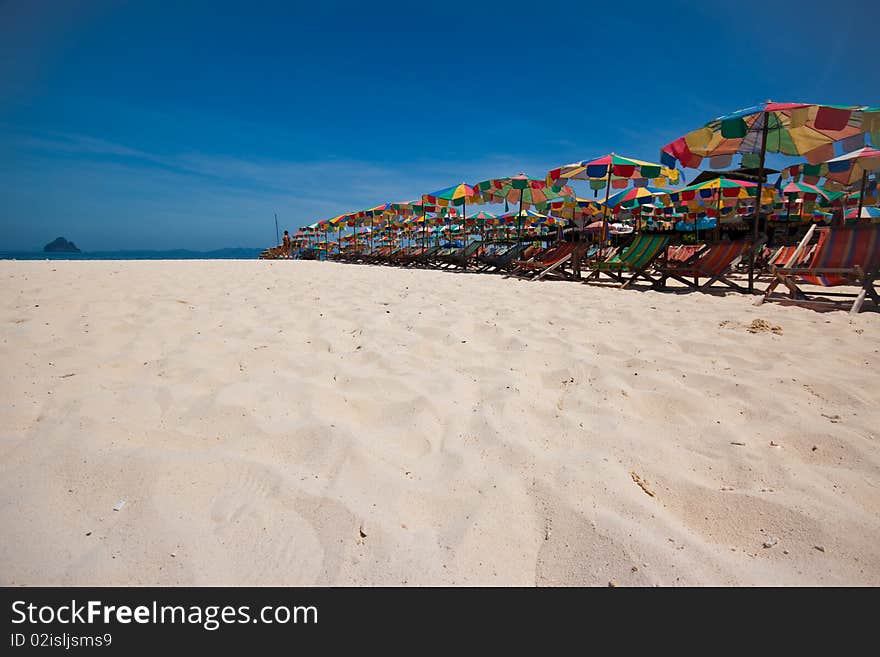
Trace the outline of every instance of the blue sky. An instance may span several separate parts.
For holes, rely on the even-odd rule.
[[[273,211],[287,229],[382,202],[407,200],[450,185],[523,172],[541,177],[552,167],[613,152],[657,162],[659,147],[719,115],[765,100],[880,105],[880,71],[876,56],[877,3],[860,0],[837,6],[822,1],[733,2],[517,3],[321,3],[8,2],[0,2],[0,250],[34,249],[63,234],[86,250],[130,248],[189,248],[203,250],[232,246],[263,247],[274,241]]]

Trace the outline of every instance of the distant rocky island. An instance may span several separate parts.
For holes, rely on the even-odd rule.
[[[58,237],[44,247],[43,251],[50,253],[81,253],[80,249],[71,241],[66,240],[64,237]]]

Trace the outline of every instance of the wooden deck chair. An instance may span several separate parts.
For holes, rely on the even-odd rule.
[[[690,288],[706,291],[718,281],[733,289],[742,292],[749,292],[746,288],[731,280],[728,275],[737,260],[746,256],[753,246],[751,239],[726,242],[720,242],[702,247],[686,259],[678,262],[658,262],[658,270],[660,274],[657,286],[660,290],[666,287],[666,281],[671,278],[683,283]],[[701,277],[707,279],[704,283],[700,284]]]
[[[465,269],[475,260],[477,252],[483,247],[482,241],[474,241],[464,247],[459,249],[448,255],[437,258],[442,268],[460,268]]]
[[[363,261],[367,263],[375,263],[383,260],[392,253],[393,248],[389,246],[384,246],[376,249],[372,252],[368,253],[363,256]]]
[[[695,254],[704,248],[705,244],[680,244],[682,245],[668,246],[665,257],[665,261],[671,263],[678,263],[685,262],[692,258]]]
[[[514,260],[507,276],[514,276],[521,272],[525,271],[526,263],[531,263],[536,262],[548,254],[554,254],[561,243],[558,243],[550,247],[545,248],[535,245],[528,246],[523,253],[521,258]]]
[[[586,269],[592,270],[584,280],[585,283],[598,283],[603,275],[611,279],[622,288],[628,287],[639,277],[644,278],[653,285],[658,284],[647,272],[657,258],[664,252],[669,240],[669,236],[639,234],[631,244],[615,255],[598,262],[588,263]]]
[[[557,244],[529,260],[516,261],[514,269],[507,275],[532,280],[539,280],[551,273],[566,278],[572,277],[566,274],[564,267],[572,258],[579,248],[583,248],[584,245],[572,242],[558,242]]]
[[[859,312],[865,300],[869,298],[880,308],[880,298],[874,286],[880,269],[880,225],[844,226],[818,229],[819,239],[808,266],[770,267],[774,277],[760,302],[774,300],[819,309],[837,306],[837,302],[814,297],[841,297],[854,299],[850,309],[851,314]],[[833,287],[845,285],[860,285],[857,293],[824,292],[810,296],[797,285],[798,281],[822,287]],[[789,289],[789,299],[777,299],[771,295],[781,283]]]
[[[783,267],[804,266],[808,264],[815,249],[816,244],[805,247],[799,254],[796,246],[786,246],[781,248],[772,258],[768,264],[778,267]]]
[[[424,265],[429,265],[438,252],[440,252],[443,247],[437,246],[433,246],[423,250],[412,258],[406,263],[407,266]]]
[[[505,249],[490,255],[484,255],[479,258],[478,272],[497,271],[503,271],[512,266],[515,261],[521,258],[526,249],[525,245],[519,244],[514,244]]]

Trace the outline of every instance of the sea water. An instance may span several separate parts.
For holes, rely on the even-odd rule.
[[[204,252],[185,250],[165,250],[159,251],[137,250],[84,252],[80,253],[49,253],[38,251],[0,251],[0,260],[167,260],[212,259],[257,259],[263,249],[251,248],[227,248],[218,250]]]

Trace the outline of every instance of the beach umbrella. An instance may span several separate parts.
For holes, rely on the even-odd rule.
[[[609,196],[606,204],[611,208],[615,208],[619,206],[628,207],[632,207],[636,205],[643,205],[651,203],[655,196],[662,194],[669,194],[672,190],[666,188],[645,186],[647,187],[636,187],[630,188]]]
[[[818,164],[804,163],[788,167],[781,172],[782,178],[791,178],[797,181],[803,177],[804,182],[811,183],[817,183],[820,178],[825,178],[825,187],[832,190],[852,189],[855,185],[860,184],[860,189],[858,193],[858,206],[860,210],[864,203],[864,198],[867,186],[869,173],[880,170],[880,149],[869,147],[864,147]]]
[[[724,199],[736,203],[738,199],[749,199],[757,193],[757,183],[718,177],[713,179],[685,187],[674,192],[669,193],[668,198],[669,202],[675,204],[684,204],[699,200],[700,204],[714,201],[713,211],[718,219],[722,213],[722,203]],[[701,226],[695,216],[695,234],[698,239]],[[715,230],[715,238],[718,239],[719,223],[716,221],[712,226]],[[688,207],[692,211],[698,209],[697,207]]]
[[[475,197],[476,193],[474,188],[464,183],[458,184],[429,194],[423,195],[423,201],[443,208],[451,206],[462,206],[462,216],[466,215],[466,208],[467,202]]]
[[[486,234],[486,228],[487,222],[496,219],[496,215],[485,211],[480,211],[478,212],[466,217],[466,222],[474,222],[480,226],[481,238],[483,242],[485,242]]]
[[[549,207],[551,201],[558,199],[574,199],[574,195],[570,188],[563,184],[550,184],[543,180],[529,177],[522,173],[512,177],[492,179],[478,183],[474,186],[477,201],[484,203],[502,203],[519,204],[524,210],[533,207],[540,211],[546,211]]]
[[[522,218],[526,224],[535,223],[548,218],[548,216],[542,213],[530,209],[524,211],[521,213],[517,210],[510,211],[497,216],[498,219],[503,220],[514,220]]]
[[[631,182],[637,187],[646,187],[650,180],[656,187],[679,183],[680,174],[676,169],[659,164],[638,160],[613,153],[610,153],[602,157],[591,160],[586,160],[562,166],[548,172],[547,181],[553,184],[567,183],[571,180],[588,180],[591,188],[596,195],[600,189],[605,189],[605,207],[603,211],[603,219],[607,227],[610,191],[612,187],[622,189],[628,187]],[[608,231],[603,231],[603,240]]]
[[[801,216],[807,204],[820,200],[826,205],[844,195],[839,192],[832,192],[816,185],[811,184],[804,182],[797,182],[793,181],[783,187],[780,192],[787,200],[787,212],[790,218],[792,204],[799,199],[802,201],[801,206]]]
[[[838,190],[856,185],[866,178],[869,172],[880,170],[880,150],[867,146],[817,164],[806,163],[789,166],[782,170],[782,177],[798,179],[802,176],[807,183],[817,183],[821,177],[826,179],[825,187]]]
[[[553,214],[564,219],[574,222],[581,230],[589,218],[602,214],[604,207],[602,202],[592,199],[577,198],[573,200],[564,200],[552,201],[550,205],[550,209]]]
[[[447,207],[451,205],[458,206],[466,206],[467,201],[476,195],[474,188],[464,183],[456,185],[428,194],[423,195],[423,198],[429,203],[443,207]]]
[[[522,173],[515,176],[482,181],[474,186],[478,202],[487,203],[519,203],[519,218],[523,211],[532,207],[540,211],[549,210],[551,201],[558,200],[574,200],[574,194],[566,184],[550,184],[546,180],[531,178]],[[520,233],[522,228],[522,222],[520,218]]]
[[[834,157],[833,143],[843,142],[845,151],[849,152],[864,146],[864,134],[869,132],[875,145],[880,139],[880,107],[827,105],[815,105],[800,103],[779,103],[767,102],[714,119],[702,127],[664,146],[661,151],[661,162],[668,167],[675,166],[676,159],[683,167],[698,168],[705,157],[710,158],[710,167],[717,169],[729,166],[733,155],[738,153],[744,156],[743,166],[757,166],[763,170],[763,156],[768,152],[793,156],[802,155],[811,163],[820,163]]]
[[[846,215],[846,219],[870,219],[873,221],[880,221],[880,208],[872,206],[868,206],[864,207],[851,209]]]
[[[820,198],[827,202],[840,198],[843,194],[839,192],[833,192],[813,184],[802,182],[791,182],[781,189],[781,193],[788,198],[803,198],[807,200],[813,200]]]
[[[640,186],[646,186],[648,181],[653,181],[654,185],[659,186],[679,183],[680,174],[676,169],[619,155],[615,153],[610,153],[602,157],[568,164],[549,171],[547,175],[547,182],[554,185],[565,184],[572,180],[587,180],[591,182],[591,188],[596,191],[606,188],[609,181],[626,181],[622,186],[629,185],[628,181],[642,179],[646,182]]]
[[[710,166],[715,169],[728,167],[734,154],[741,154],[743,167],[757,166],[760,173],[756,196],[759,200],[753,218],[753,235],[757,239],[763,185],[766,153],[777,153],[793,156],[803,155],[809,163],[816,164],[835,157],[834,144],[841,142],[844,151],[850,152],[864,146],[864,134],[869,133],[874,144],[880,144],[880,107],[766,102],[722,116],[664,146],[661,150],[661,164],[674,168],[677,160],[683,167],[698,168],[705,157],[710,158]],[[753,290],[753,258],[750,258],[749,279],[749,291]]]

